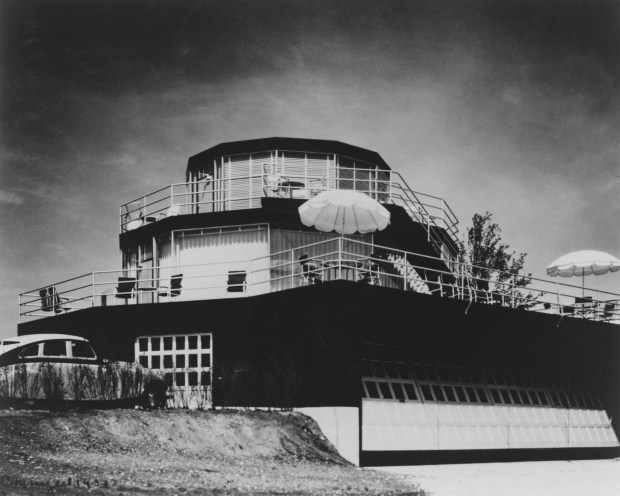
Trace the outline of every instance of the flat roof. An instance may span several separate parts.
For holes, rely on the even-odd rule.
[[[344,143],[338,141],[313,139],[278,137],[265,138],[222,143],[190,157],[188,161],[186,173],[189,177],[190,171],[203,169],[205,164],[211,165],[214,160],[223,156],[265,152],[276,150],[281,151],[336,154],[372,163],[384,170],[390,170],[389,166],[377,152]]]

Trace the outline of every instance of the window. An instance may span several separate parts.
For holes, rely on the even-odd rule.
[[[404,402],[405,398],[401,384],[397,383],[393,383],[391,384],[395,397],[399,400]]]
[[[410,401],[417,400],[418,398],[414,388],[413,384],[409,383],[404,383],[403,386],[407,395],[407,396]]]
[[[183,388],[188,387],[211,386],[210,372],[212,365],[212,334],[191,334],[189,335],[147,336],[142,336],[137,339],[135,345],[136,360],[143,366],[156,370],[166,370],[165,377],[171,387]]]
[[[67,348],[66,341],[62,340],[53,340],[51,341],[44,342],[43,347],[43,356],[63,357],[67,357]]]
[[[96,357],[95,353],[89,343],[85,341],[71,341],[72,355],[74,358],[91,359],[95,359]]]
[[[383,382],[379,382],[378,384],[379,386],[380,392],[383,398],[388,399],[393,399],[392,394],[388,383]]]
[[[22,358],[33,358],[38,356],[39,344],[34,344],[29,346],[20,352],[19,357]]]
[[[375,382],[368,381],[364,381],[365,386],[368,393],[368,397],[371,398],[378,399],[380,396]]]

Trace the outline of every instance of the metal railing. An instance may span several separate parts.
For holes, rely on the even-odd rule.
[[[440,258],[413,253],[344,238],[335,238],[260,257],[216,263],[115,271],[97,271],[20,294],[19,321],[61,314],[86,308],[116,305],[130,305],[251,296],[338,280],[346,280],[465,301],[471,304],[494,305],[558,315],[559,321],[565,317],[620,323],[620,294],[529,277],[525,288],[520,285],[519,276],[492,270],[488,278],[455,275]],[[453,262],[458,265],[457,274],[472,274],[473,266]]]
[[[403,207],[412,219],[426,227],[428,238],[436,249],[437,255],[441,254],[441,244],[451,246],[458,237],[458,220],[452,210],[442,198],[413,191],[399,173],[391,171],[374,169],[349,168],[329,165],[323,175],[300,173],[274,174],[266,164],[258,173],[216,179],[210,178],[192,183],[176,183],[122,205],[120,209],[120,230],[125,232],[171,216],[214,212],[261,207],[261,198],[267,197],[278,198],[309,199],[326,190],[344,189],[362,192],[382,203],[392,203]]]

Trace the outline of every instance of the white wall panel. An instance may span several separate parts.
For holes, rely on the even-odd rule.
[[[408,402],[404,403],[381,400],[362,400],[362,449],[367,450],[489,449],[528,448],[592,447],[615,446],[619,445],[609,419],[604,411],[598,411],[544,407],[481,405],[463,405]]]

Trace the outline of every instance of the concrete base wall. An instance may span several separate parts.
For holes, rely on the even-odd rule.
[[[355,407],[309,407],[307,408],[299,408],[295,410],[308,416],[315,420],[328,440],[334,445],[342,457],[356,465],[360,464],[359,453],[359,409]]]

